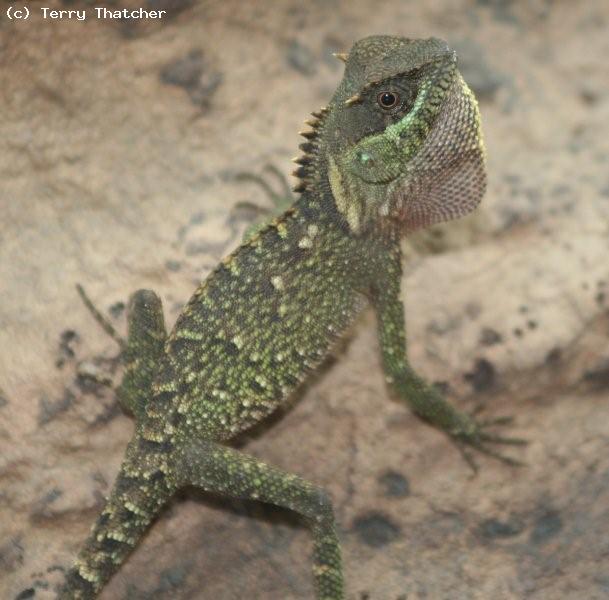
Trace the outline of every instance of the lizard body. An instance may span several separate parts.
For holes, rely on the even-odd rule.
[[[399,399],[408,403],[415,413],[453,438],[458,443],[499,457],[487,444],[516,441],[488,433],[484,425],[452,408],[437,390],[418,377],[406,360],[403,306],[400,299],[401,259],[400,240],[408,231],[468,213],[479,203],[485,188],[484,155],[477,104],[457,70],[455,54],[442,41],[373,36],[357,42],[346,58],[346,73],[329,105],[314,116],[299,158],[300,196],[288,210],[248,238],[207,277],[184,308],[169,336],[165,330],[161,302],[153,292],[141,290],[130,299],[125,375],[118,390],[119,402],[136,416],[136,428],[109,499],[68,576],[59,598],[93,598],[124,561],[162,506],[182,487],[193,485],[212,492],[272,503],[299,512],[310,525],[314,543],[313,569],[317,599],[336,600],[345,597],[339,550],[330,500],[324,490],[220,443],[247,429],[274,411],[327,355],[333,343],[368,303],[376,310],[385,375]]]

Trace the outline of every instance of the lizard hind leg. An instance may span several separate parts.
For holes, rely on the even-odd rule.
[[[151,383],[158,370],[158,362],[162,356],[167,335],[164,321],[162,303],[157,294],[151,290],[141,289],[131,295],[127,310],[128,334],[126,341],[119,335],[106,317],[95,306],[81,285],[77,284],[77,290],[84,304],[105,332],[115,340],[121,348],[120,356],[126,368],[121,383],[116,391],[122,408],[131,413],[138,419],[142,414],[146,402],[151,396]]]
[[[58,600],[91,600],[95,598],[104,585],[121,566],[148,529],[150,524],[175,491],[175,486],[171,477],[166,474],[167,455],[160,452],[155,453],[141,447],[146,442],[137,437],[130,442],[127,453],[107,502],[80,551],[71,569],[67,572],[64,586],[59,593]]]
[[[122,406],[134,414],[138,421],[143,414],[146,403],[151,396],[152,380],[158,372],[160,360],[164,353],[164,346],[167,336],[164,320],[162,304],[157,294],[150,290],[142,289],[131,295],[128,307],[128,335],[124,354],[125,370],[122,381],[117,390],[117,394]]]
[[[312,532],[314,545],[313,558],[313,570],[317,600],[340,600],[344,598],[343,581],[339,541],[336,534],[332,506],[327,494],[321,489],[297,476],[278,470],[234,449],[207,441],[197,440],[190,442],[183,448],[171,454],[174,461],[171,467],[181,486],[192,485],[207,491],[238,498],[258,500],[292,510],[304,517]]]

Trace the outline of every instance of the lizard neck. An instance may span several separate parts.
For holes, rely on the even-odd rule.
[[[365,230],[354,230],[343,207],[341,208],[332,190],[329,179],[327,161],[324,156],[319,155],[316,162],[317,168],[316,176],[308,181],[306,187],[296,201],[294,206],[300,213],[306,215],[308,220],[340,230],[346,236],[356,241],[360,240],[364,244],[370,244],[372,238],[378,238],[383,243],[391,245],[398,244],[403,234],[403,228],[397,220],[390,217],[369,222]]]

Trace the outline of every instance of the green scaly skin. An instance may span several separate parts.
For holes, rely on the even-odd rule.
[[[336,600],[345,597],[340,554],[330,499],[322,489],[294,475],[284,473],[222,443],[265,418],[279,406],[323,359],[363,306],[371,303],[376,311],[385,372],[396,396],[427,422],[445,431],[462,448],[472,448],[501,458],[488,444],[518,442],[488,433],[486,426],[459,412],[411,369],[406,358],[403,304],[400,299],[401,261],[400,239],[410,230],[466,214],[479,203],[485,188],[484,154],[476,102],[457,70],[455,55],[440,39],[414,40],[376,35],[357,42],[347,57],[344,77],[329,105],[314,115],[296,174],[301,178],[298,198],[288,210],[246,239],[238,249],[221,262],[196,291],[168,336],[165,330],[160,300],[152,291],[136,291],[130,303],[125,375],[119,389],[119,401],[137,418],[136,430],[106,505],[68,575],[59,598],[94,598],[125,560],[161,508],[180,487],[191,486],[232,497],[255,499],[291,509],[303,516],[314,535],[313,570],[317,599]],[[395,107],[382,107],[378,95],[388,91],[399,97]]]

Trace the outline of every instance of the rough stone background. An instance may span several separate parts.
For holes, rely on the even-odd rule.
[[[512,433],[530,439],[529,447],[513,451],[528,466],[516,470],[482,457],[476,478],[444,436],[424,425],[391,400],[382,380],[372,315],[366,315],[336,363],[307,388],[298,404],[245,446],[257,456],[328,487],[336,505],[350,599],[597,599],[609,597],[609,366],[609,6],[604,2],[478,0],[414,1],[238,1],[140,0],[106,5],[169,9],[171,15],[161,22],[107,21],[43,21],[33,0],[28,22],[0,21],[0,598],[52,598],[109,490],[133,427],[110,392],[91,376],[119,378],[116,346],[92,320],[73,290],[79,281],[122,330],[127,295],[139,287],[154,288],[162,295],[170,324],[196,284],[239,239],[246,220],[232,209],[238,201],[269,202],[261,190],[234,178],[241,171],[261,172],[268,163],[288,175],[303,118],[326,102],[342,73],[331,52],[347,50],[355,39],[373,33],[444,37],[460,51],[463,72],[481,99],[491,184],[480,216],[417,241],[404,280],[411,361],[432,380],[445,382],[455,403],[466,410],[482,403],[488,416],[516,415]],[[101,598],[261,599],[311,598],[309,535],[292,515],[251,503],[230,503],[189,491],[171,505]],[[91,8],[91,3],[49,0],[53,8]]]

